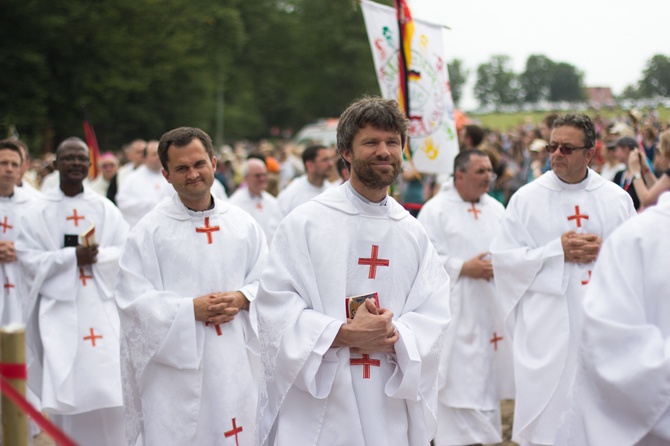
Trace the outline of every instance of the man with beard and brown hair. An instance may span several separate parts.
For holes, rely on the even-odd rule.
[[[353,103],[340,117],[337,134],[338,151],[351,172],[350,180],[298,207],[283,220],[274,236],[267,267],[263,272],[255,306],[250,313],[258,322],[262,356],[262,372],[256,444],[275,445],[311,444],[316,445],[427,445],[436,430],[437,370],[444,334],[450,320],[449,301],[449,278],[422,226],[386,192],[400,173],[403,146],[406,141],[407,122],[395,101],[369,97]]]

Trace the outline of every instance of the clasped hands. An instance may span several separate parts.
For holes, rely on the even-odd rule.
[[[575,263],[589,263],[593,262],[597,259],[602,242],[601,238],[594,234],[581,234],[574,231],[568,231],[561,236],[561,242],[563,249],[565,261]]]
[[[193,299],[194,311],[196,320],[215,325],[232,321],[239,311],[243,309],[249,310],[249,302],[241,291],[228,291],[226,292],[220,292],[210,293]]]
[[[399,335],[392,322],[393,314],[390,310],[383,308],[377,308],[373,299],[367,299],[364,305],[359,306],[353,319],[348,319],[346,324],[342,325],[331,347],[349,347],[352,353],[360,354],[383,353],[391,353],[395,351],[394,345],[399,340]]]

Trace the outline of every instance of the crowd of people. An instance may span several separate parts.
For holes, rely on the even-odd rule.
[[[336,147],[238,143],[218,149],[201,129],[182,127],[167,132],[158,140],[133,140],[117,154],[106,152],[98,158],[99,175],[91,180],[88,145],[76,136],[64,139],[51,159],[30,162],[26,145],[17,139],[0,140],[0,258],[3,287],[0,311],[2,323],[26,323],[29,399],[80,445],[420,445],[451,446],[502,442],[500,400],[515,400],[513,439],[521,445],[670,445],[670,356],[667,351],[670,309],[662,299],[670,290],[666,271],[670,209],[670,137],[670,131],[653,110],[609,120],[579,114],[555,115],[504,133],[469,123],[459,129],[459,149],[450,178],[411,173],[402,159],[409,125],[395,101],[369,97],[353,102],[339,117]]]

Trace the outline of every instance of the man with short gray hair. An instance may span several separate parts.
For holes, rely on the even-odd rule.
[[[263,229],[269,245],[272,237],[271,220],[273,213],[277,211],[277,199],[265,190],[267,186],[267,168],[264,162],[255,158],[249,158],[243,166],[242,171],[246,187],[239,187],[230,198],[230,203],[240,207],[251,215],[259,224]]]

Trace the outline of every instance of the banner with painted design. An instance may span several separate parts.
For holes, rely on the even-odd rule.
[[[453,160],[459,150],[454,115],[455,108],[452,100],[443,40],[444,27],[414,18],[414,31],[411,37],[411,58],[409,58],[408,77],[409,114],[410,126],[410,149],[414,165],[418,171],[423,173],[450,174],[453,168]],[[381,93],[384,98],[401,100],[399,51],[401,39],[397,21],[396,12],[393,8],[366,0],[362,0],[362,9]]]

